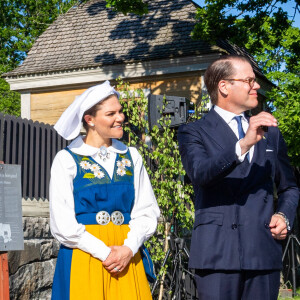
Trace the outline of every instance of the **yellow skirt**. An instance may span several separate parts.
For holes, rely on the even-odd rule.
[[[70,299],[73,300],[124,300],[145,300],[152,299],[150,289],[144,269],[143,263],[139,252],[134,256],[125,270],[116,276],[112,276],[103,266],[101,261],[93,257],[89,254],[78,249],[73,249],[70,281]],[[104,242],[107,246],[121,246],[126,238],[130,229],[128,225],[115,225],[111,222],[106,225],[85,225],[87,231]]]

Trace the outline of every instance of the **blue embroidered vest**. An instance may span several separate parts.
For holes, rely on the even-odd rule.
[[[107,171],[90,156],[85,156],[74,153],[69,148],[65,148],[73,157],[77,166],[77,174],[73,181],[73,189],[75,208],[75,213],[78,223],[86,225],[97,224],[96,219],[96,214],[100,211],[106,211],[110,214],[114,211],[121,211],[124,216],[124,224],[128,224],[130,220],[130,215],[134,202],[135,195],[134,188],[134,168],[132,159],[129,150],[123,154],[117,153],[112,179],[108,174]]]

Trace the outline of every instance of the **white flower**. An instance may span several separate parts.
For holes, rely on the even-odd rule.
[[[81,167],[86,170],[90,169],[91,165],[89,162],[85,161],[81,161],[80,164]]]
[[[123,176],[127,173],[126,172],[123,168],[118,168],[117,170],[117,174],[121,176]]]
[[[90,166],[90,170],[94,172],[96,172],[100,170],[100,167],[96,164],[94,164]]]
[[[128,159],[124,159],[123,158],[122,163],[124,163],[125,166],[130,167],[131,165],[131,161]]]
[[[125,169],[125,167],[126,167],[124,162],[122,161],[117,161],[117,164],[118,168]]]
[[[100,178],[100,179],[104,177],[106,175],[101,171],[95,171],[94,173],[95,177]]]

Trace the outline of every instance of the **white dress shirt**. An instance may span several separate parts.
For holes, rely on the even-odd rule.
[[[236,119],[234,119],[237,115],[233,113],[223,109],[216,105],[215,104],[214,109],[230,127],[239,140],[238,127]],[[238,140],[236,144],[236,149],[235,147],[237,158],[238,156],[239,161],[243,162],[248,152],[249,152],[249,161],[251,162],[254,152],[254,146],[251,147],[249,151],[241,155],[241,148]],[[245,117],[244,113],[238,115],[243,117],[241,119],[243,130],[246,134],[247,131],[249,126],[248,121]]]
[[[57,154],[54,159],[51,170],[50,189],[50,225],[52,235],[61,243],[67,247],[72,248],[78,248],[103,261],[107,258],[111,250],[99,239],[95,237],[85,230],[85,225],[78,223],[75,217],[73,190],[73,181],[77,172],[77,166],[71,154],[65,150],[61,150]],[[129,224],[130,230],[123,244],[130,248],[135,255],[143,243],[152,236],[156,229],[157,225],[157,220],[160,214],[159,208],[156,201],[149,178],[143,163],[142,158],[135,148],[129,147],[134,166],[134,179],[135,199]],[[114,170],[114,166],[117,153],[125,153],[128,147],[118,140],[112,139],[112,146],[107,148],[110,154],[110,158],[105,161],[101,160],[98,155],[99,149],[88,145],[83,142],[83,137],[79,136],[68,146],[70,150],[76,154],[90,156],[106,170],[112,179]]]

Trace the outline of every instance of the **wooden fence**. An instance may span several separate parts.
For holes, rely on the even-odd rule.
[[[52,126],[44,123],[34,122],[31,120],[24,119],[9,115],[4,115],[0,113],[0,159],[6,164],[16,164],[21,165],[22,183],[22,195],[24,198],[49,199],[49,190],[50,170],[53,159],[56,153],[68,145],[68,142],[58,135]]]

